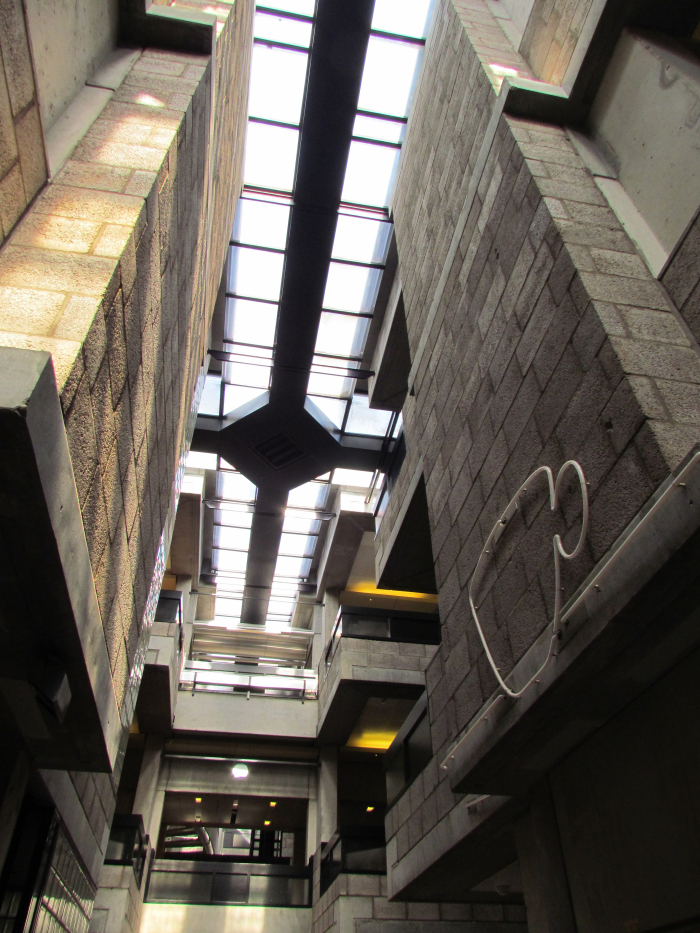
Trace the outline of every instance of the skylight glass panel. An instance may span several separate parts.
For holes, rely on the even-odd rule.
[[[359,313],[370,313],[373,309],[381,274],[381,270],[364,266],[344,264],[331,261],[323,301],[324,308]]]
[[[289,596],[294,597],[298,592],[298,585],[290,581],[281,579],[277,576],[274,576],[271,588],[271,595]]]
[[[217,548],[213,548],[212,555],[212,566],[214,570],[235,571],[245,571],[247,563],[247,552],[221,550]]]
[[[407,116],[418,62],[422,49],[421,45],[371,35],[368,46],[359,98],[358,109],[401,117]]]
[[[331,422],[340,430],[342,427],[347,401],[343,399],[326,398],[309,394],[309,397],[312,401]]]
[[[386,258],[391,231],[391,224],[387,222],[345,214],[339,214],[336,229],[332,253],[332,258],[361,262],[383,263]]]
[[[290,532],[301,534],[318,534],[321,526],[321,521],[316,519],[306,518],[298,514],[293,514],[286,513],[283,525],[283,533]]]
[[[220,406],[221,376],[209,373],[206,377],[198,411],[199,415],[210,415],[219,416]]]
[[[265,390],[250,387],[234,385],[227,385],[224,389],[224,415],[229,415],[237,409],[259,397]]]
[[[329,487],[328,484],[311,481],[296,488],[291,490],[288,495],[288,507],[316,508],[322,508],[325,502]]]
[[[249,511],[235,511],[218,509],[216,513],[216,524],[228,527],[237,527],[250,529],[252,525],[252,520],[253,514]]]
[[[280,294],[284,260],[285,255],[264,250],[233,246],[230,250],[230,257],[228,283],[228,290],[244,297],[277,300]]]
[[[280,16],[259,11],[255,13],[254,32],[255,39],[267,39],[277,42],[309,48],[313,24],[280,15]]]
[[[271,367],[263,365],[248,365],[240,362],[224,364],[224,371],[226,382],[233,383],[239,386],[244,386],[253,388],[257,388],[263,391],[270,387],[269,386]]]
[[[247,550],[249,545],[250,535],[250,528],[226,527],[215,525],[214,530],[214,546],[224,548],[228,548],[238,550]]]
[[[240,618],[242,611],[242,599],[234,599],[221,595],[217,586],[216,603],[216,616]]]
[[[352,315],[340,314],[324,311],[321,316],[315,348],[316,353],[338,354],[347,357],[362,355],[369,325],[369,319]]]
[[[406,127],[404,123],[376,118],[358,114],[355,119],[353,130],[353,136],[357,136],[385,141],[399,144],[403,139]]]
[[[305,578],[308,574],[310,570],[311,560],[303,557],[298,557],[278,556],[275,568],[275,574],[282,577],[301,578]]]
[[[299,134],[298,130],[253,122],[249,122],[247,128],[244,179],[246,185],[284,191],[291,191],[293,186]]]
[[[282,533],[280,541],[279,553],[284,555],[310,557],[313,553],[316,541],[316,537],[308,537],[300,534],[286,533]]]
[[[315,11],[315,0],[267,0],[259,5],[273,9],[301,15],[312,17]]]
[[[349,469],[337,468],[334,472],[332,481],[334,484],[366,489],[370,487],[374,474],[369,471],[361,471]]]
[[[186,460],[186,468],[194,470],[215,470],[217,467],[217,455],[212,453],[207,453],[196,451],[189,451]]]
[[[271,347],[274,343],[278,312],[278,305],[263,303],[259,301],[248,301],[237,298],[227,298],[225,314],[225,334],[226,338],[240,343]]]
[[[353,380],[349,378],[319,373],[312,372],[309,379],[307,391],[310,395],[314,395],[333,396],[339,398],[349,398],[352,393],[353,387]]]
[[[299,124],[305,86],[308,57],[307,53],[255,44],[253,48],[249,101],[249,116],[287,123]],[[286,19],[284,23],[292,23],[310,32],[310,25]],[[275,21],[277,17],[265,17],[266,20]]]
[[[241,198],[238,204],[232,238],[245,244],[281,249],[285,249],[286,243],[290,209],[288,205],[268,202],[255,199]]]
[[[220,471],[217,475],[217,493],[219,498],[228,499],[245,502],[254,502],[257,490],[254,484],[249,481],[246,477],[239,473],[226,471]]]
[[[372,29],[407,36],[421,38],[426,35],[432,0],[375,0],[374,10],[372,22]]]
[[[382,207],[387,206],[390,189],[399,155],[399,150],[392,148],[354,140],[351,144],[342,193],[342,200],[346,202],[371,205]]]
[[[377,436],[385,436],[391,417],[391,412],[369,408],[368,396],[362,395],[355,395],[352,400],[346,427],[348,433]]]

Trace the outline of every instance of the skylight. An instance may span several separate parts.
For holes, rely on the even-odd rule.
[[[296,129],[261,123],[250,120],[247,128],[244,180],[247,186],[283,191],[292,191],[299,135]]]
[[[394,40],[373,35],[369,41],[358,105],[359,109],[376,113],[402,117],[407,116],[422,45],[404,40]]]
[[[301,114],[308,58],[306,53],[256,44],[253,49],[252,68],[249,103],[249,115],[265,119],[294,124],[298,124]]]
[[[397,422],[389,412],[369,410],[367,396],[357,392],[353,373],[367,366],[362,358],[392,233],[388,210],[429,15],[430,0],[376,0],[355,120],[307,392],[339,440],[345,434],[374,439],[384,438]],[[238,206],[229,250],[223,330],[215,360],[205,382],[199,414],[223,418],[269,390],[274,357],[290,217],[315,9],[315,0],[273,0],[256,8],[243,191]],[[216,622],[232,629],[240,625],[250,536],[257,490],[246,478],[218,457],[212,567],[217,579]],[[290,626],[300,587],[310,574],[330,487],[330,474],[289,492],[266,620],[267,631],[284,631]],[[334,480],[352,488],[371,491],[375,476],[366,472],[336,470]]]
[[[255,16],[254,35],[256,39],[265,39],[288,45],[308,48],[311,40],[312,26],[311,22],[288,17],[270,12],[263,12],[258,9]]]

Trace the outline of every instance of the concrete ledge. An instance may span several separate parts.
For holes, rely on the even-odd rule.
[[[412,901],[436,900],[450,902],[486,901],[488,894],[470,890],[517,858],[513,821],[526,806],[525,802],[501,796],[493,796],[476,800],[467,798],[461,801],[448,813],[414,846],[400,860],[396,861],[396,835],[390,839],[387,848],[387,877],[389,897]]]
[[[410,920],[355,920],[355,933],[527,933],[527,923],[500,921],[432,921]]]
[[[313,701],[251,696],[249,700],[243,695],[192,693],[180,690],[177,699],[173,728],[178,731],[303,739],[315,739],[318,714],[318,703]]]
[[[2,484],[2,506],[0,510],[0,545],[3,551],[0,579],[5,599],[3,613],[3,651],[0,665],[3,693],[38,767],[107,771],[114,765],[120,734],[120,723],[107,651],[53,367],[47,352],[1,347],[0,352],[0,477]],[[63,722],[39,705],[36,698],[41,668],[49,663],[65,670],[71,694]]]
[[[311,909],[245,906],[210,906],[175,904],[156,904],[146,903],[143,909],[140,931],[144,933],[262,933],[308,933],[311,929]]]

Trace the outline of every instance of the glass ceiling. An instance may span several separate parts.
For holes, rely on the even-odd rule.
[[[359,369],[391,236],[388,207],[427,29],[432,0],[376,0],[321,316],[307,394],[335,426],[338,440],[345,435],[384,437],[397,428],[392,413],[369,409],[367,396],[356,392],[352,370]],[[315,7],[315,0],[272,0],[256,7],[243,190],[237,209],[228,260],[223,348],[230,354],[220,374],[211,372],[207,378],[198,414],[221,418],[265,392],[270,384],[283,270]],[[235,629],[240,623],[250,532],[257,489],[226,461],[206,454],[209,459],[209,466],[217,469],[217,501],[212,569],[217,576],[216,624]],[[290,492],[265,627],[269,632],[289,629],[300,584],[308,577],[321,522],[317,515],[327,505],[331,476],[327,475]],[[371,487],[372,476],[339,469],[334,481]]]

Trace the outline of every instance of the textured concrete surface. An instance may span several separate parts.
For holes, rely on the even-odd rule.
[[[27,28],[21,0],[2,0],[0,6],[0,246],[5,240],[32,199],[46,180],[47,170]]]
[[[499,85],[481,50],[490,36],[490,63],[502,58],[527,75],[527,67],[512,50],[484,3],[467,3],[442,2],[437,9],[393,203],[408,334],[413,359],[412,388],[403,411],[408,453],[378,534],[378,550],[386,544],[414,470],[423,456],[444,641],[426,673],[434,751],[437,761],[497,686],[470,618],[467,588],[485,539],[512,495],[533,469],[546,463],[556,471],[566,459],[578,459],[586,475],[591,512],[585,553],[563,570],[564,597],[570,595],[668,474],[700,438],[696,412],[700,380],[700,358],[662,288],[651,274],[561,128],[502,116],[492,141],[482,146]],[[556,514],[545,506],[545,488],[533,490],[502,542],[479,598],[480,615],[497,665],[507,674],[551,620],[553,605],[552,536],[558,532],[570,547],[579,534],[581,500],[577,485],[570,485]],[[459,803],[432,762],[387,817],[387,837],[395,836],[398,861]],[[693,274],[687,261],[677,289],[691,293]]]

